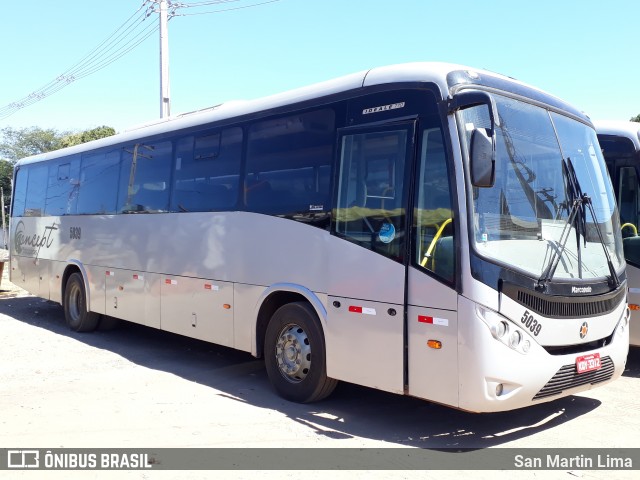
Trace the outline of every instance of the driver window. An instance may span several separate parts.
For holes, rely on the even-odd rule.
[[[432,272],[449,282],[453,282],[455,277],[455,236],[450,186],[449,179],[454,177],[448,175],[443,137],[439,127],[423,131],[417,191],[415,223],[416,240],[415,244],[416,262],[419,266]]]
[[[640,266],[640,236],[638,236],[638,229],[640,217],[640,197],[638,194],[638,178],[636,170],[633,166],[619,168],[617,192],[623,240],[623,245],[624,255],[627,262],[635,266]]]
[[[402,245],[405,227],[404,190],[404,178],[409,136],[408,129],[380,131],[346,135],[342,139],[340,173],[337,205],[334,216],[336,234],[357,244],[398,261],[403,262],[403,250]]]

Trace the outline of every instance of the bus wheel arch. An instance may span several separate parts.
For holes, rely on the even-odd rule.
[[[265,333],[269,322],[275,312],[282,306],[288,303],[299,301],[303,301],[306,299],[301,295],[293,292],[285,291],[278,291],[270,293],[262,302],[256,318],[255,339],[254,348],[255,352],[255,356],[259,358],[263,356]]]
[[[75,264],[69,264],[65,269],[62,276],[60,286],[60,296],[62,305],[64,308],[65,297],[65,293],[67,282],[70,276],[74,273],[78,273],[83,274],[79,267]]]

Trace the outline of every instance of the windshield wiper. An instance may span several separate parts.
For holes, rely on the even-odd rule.
[[[586,194],[573,200],[569,214],[569,217],[562,230],[558,244],[558,248],[554,249],[552,255],[546,268],[538,281],[537,289],[542,291],[546,290],[546,284],[553,276],[563,254],[569,237],[571,232],[571,228],[577,216],[583,217],[584,211],[584,205],[590,202],[590,198]],[[579,243],[579,233],[580,227],[576,227],[576,232],[578,236]],[[579,269],[580,267],[580,259],[579,261]]]
[[[580,242],[579,238],[582,233],[584,240],[584,247],[587,243],[586,212],[586,207],[590,211],[598,237],[606,258],[610,274],[609,283],[613,288],[617,288],[621,284],[606,246],[590,197],[582,191],[574,168],[570,158],[567,158],[566,162],[563,158],[563,167],[568,183],[572,206],[569,212],[569,218],[565,224],[558,243],[560,248],[555,249],[547,267],[542,274],[538,282],[537,289],[544,291],[547,283],[553,276],[565,249],[573,223],[577,220],[576,225],[576,235],[578,254],[578,266],[579,278],[582,278],[582,273]]]
[[[605,255],[610,274],[609,283],[614,289],[620,286],[620,281],[612,261],[603,236],[591,199],[586,194],[582,194],[582,190],[579,183],[576,173],[570,158],[567,159],[567,164],[572,181],[578,193],[584,197],[590,199],[585,203],[589,209],[593,220],[593,224],[598,235],[599,240]],[[583,215],[581,227],[584,238],[585,248],[587,243],[586,220],[586,211],[583,211]]]

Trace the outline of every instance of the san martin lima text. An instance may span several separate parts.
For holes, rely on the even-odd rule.
[[[556,468],[583,469],[596,469],[600,468],[607,469],[629,469],[633,468],[633,462],[631,458],[625,457],[617,457],[609,455],[599,455],[589,456],[583,455],[565,456],[558,454],[554,455],[548,455],[541,457],[518,455],[514,456],[514,467],[528,469],[545,468],[549,469]]]

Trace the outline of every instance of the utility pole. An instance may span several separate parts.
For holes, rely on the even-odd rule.
[[[170,116],[170,95],[169,72],[169,54],[168,31],[168,0],[159,0],[159,17],[160,45],[160,85],[161,103],[160,114],[161,118],[166,118]]]

